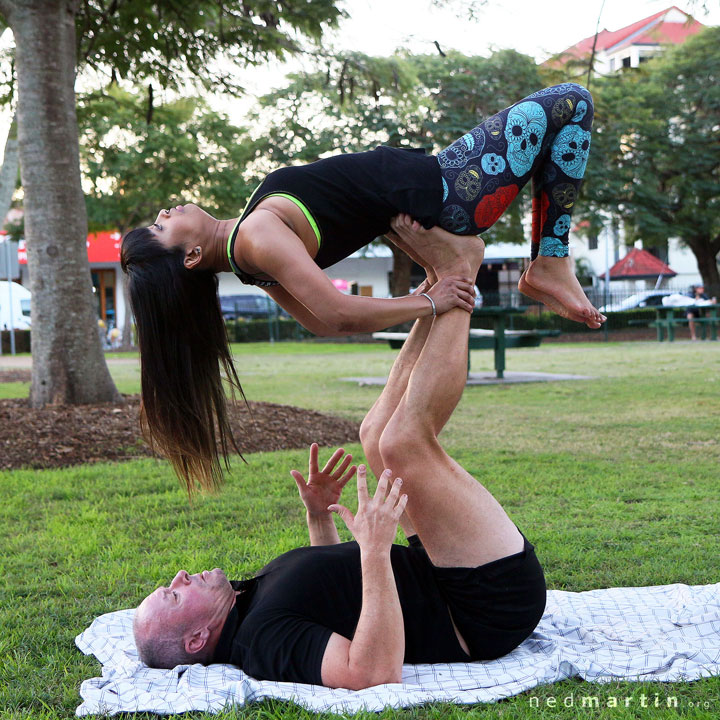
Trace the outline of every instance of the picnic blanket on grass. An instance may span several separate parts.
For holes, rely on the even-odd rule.
[[[287,682],[257,681],[232,665],[183,665],[171,670],[151,670],[139,661],[132,634],[133,609],[102,614],[75,641],[82,653],[94,655],[102,665],[102,677],[86,680],[81,686],[82,703],[77,709],[77,715],[142,711],[165,714],[193,711],[218,711],[227,706],[272,698],[292,701],[312,711],[352,713],[362,710],[378,711],[386,707],[405,707],[438,700],[462,704],[497,701],[537,686],[576,676],[595,683],[622,680],[651,681],[686,681],[720,674],[720,583],[701,586],[673,585],[601,589],[585,592],[549,591],[546,611],[534,633],[514,651],[498,660],[469,663],[404,665],[401,683],[383,685],[356,692]]]

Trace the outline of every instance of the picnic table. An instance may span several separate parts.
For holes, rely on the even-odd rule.
[[[663,342],[667,333],[668,342],[673,342],[675,338],[675,326],[682,324],[687,324],[688,320],[686,316],[688,311],[693,310],[697,313],[694,321],[700,328],[701,337],[704,341],[707,336],[707,331],[709,327],[711,340],[717,340],[717,329],[719,320],[717,304],[709,304],[705,305],[673,306],[659,306],[655,307],[656,319],[651,324],[655,326],[657,331],[657,341]],[[705,311],[705,317],[698,317],[700,311]],[[630,321],[634,324],[638,324],[643,321]],[[676,312],[680,312],[681,316],[676,316]]]
[[[485,306],[474,310],[471,316],[491,318],[493,329],[470,329],[468,343],[468,374],[470,370],[470,351],[477,349],[492,349],[494,353],[494,366],[497,378],[503,379],[506,364],[505,353],[507,348],[526,347],[536,347],[540,345],[544,337],[560,335],[560,330],[516,330],[508,329],[508,320],[514,315],[523,314],[528,308],[524,306],[519,307],[511,306]],[[391,348],[398,349],[403,345],[409,333],[397,332],[375,332],[372,338],[388,341]]]

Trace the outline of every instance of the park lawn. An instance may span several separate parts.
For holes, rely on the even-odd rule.
[[[720,343],[658,343],[555,345],[508,353],[508,369],[583,373],[594,380],[468,388],[442,438],[452,454],[497,496],[514,520],[536,546],[550,588],[578,591],[610,586],[716,582],[720,579],[718,475],[720,402]],[[249,455],[247,467],[235,459],[226,485],[218,495],[199,499],[191,507],[164,462],[149,459],[40,472],[0,472],[0,715],[4,718],[70,718],[79,702],[78,687],[83,679],[99,675],[99,663],[76,650],[72,639],[100,613],[132,606],[181,567],[194,571],[219,564],[235,577],[250,575],[272,557],[307,541],[302,508],[288,469],[306,465],[304,450]],[[716,718],[720,713],[720,677],[689,683],[616,683],[600,685],[573,680],[535,689],[500,703],[467,707],[440,704],[379,714],[383,718],[511,717],[516,718]],[[377,396],[380,388],[340,382],[343,375],[385,375],[395,353],[375,346],[234,346],[247,397],[319,409],[359,420]],[[222,713],[219,717],[305,718],[311,714],[287,703],[268,702]],[[137,366],[130,363],[110,367],[122,392],[137,392]],[[564,699],[598,696],[600,709],[565,708]],[[492,353],[473,352],[473,370],[490,369]],[[672,695],[678,698],[678,710],[653,707],[656,695],[661,705]],[[607,708],[611,697],[630,707]],[[360,447],[347,447],[360,458]],[[640,707],[643,694],[650,708]]]

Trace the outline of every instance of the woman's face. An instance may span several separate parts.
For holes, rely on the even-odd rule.
[[[189,202],[188,204],[160,210],[154,223],[148,226],[160,243],[169,248],[180,246],[189,249],[196,244],[204,244],[205,236],[210,232],[215,219],[196,205]]]

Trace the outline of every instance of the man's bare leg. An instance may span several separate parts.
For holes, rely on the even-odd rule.
[[[382,464],[404,480],[403,490],[408,496],[407,512],[433,563],[441,567],[475,567],[523,550],[523,539],[514,524],[491,494],[444,451],[437,439],[437,434],[454,410],[465,387],[469,314],[458,308],[435,318],[408,380],[407,387],[397,408],[381,435],[379,443]]]
[[[394,413],[405,391],[410,375],[421,352],[431,328],[433,320],[433,316],[424,316],[416,320],[392,367],[383,391],[366,415],[360,427],[360,438],[367,462],[375,477],[379,478],[384,469],[379,448],[380,438],[388,422]],[[403,513],[400,524],[407,538],[416,533],[407,513]],[[427,279],[416,293],[430,288],[437,280],[431,268],[428,268]]]

